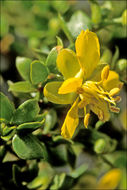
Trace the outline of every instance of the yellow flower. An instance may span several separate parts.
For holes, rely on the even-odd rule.
[[[114,168],[116,169],[113,169],[109,171],[103,176],[102,177],[99,182],[97,186],[97,189],[103,190],[105,189],[109,190],[113,190],[117,188],[116,187],[119,185],[121,177],[122,174],[120,169]]]
[[[90,115],[90,110],[94,112],[98,117],[102,121],[108,121],[110,117],[109,109],[114,112],[119,112],[119,108],[116,107],[116,103],[119,99],[119,97],[114,97],[120,90],[122,84],[119,80],[118,74],[113,71],[112,72],[107,64],[105,68],[101,62],[100,64],[100,47],[98,39],[95,33],[88,30],[82,30],[80,34],[77,38],[75,43],[76,53],[69,49],[62,49],[59,53],[57,59],[57,67],[64,77],[65,81],[63,82],[51,82],[47,83],[44,89],[44,94],[48,100],[54,103],[61,104],[72,104],[72,106],[68,112],[63,125],[61,131],[62,136],[66,138],[70,138],[72,137],[79,122],[79,118],[78,113],[79,109],[84,109],[84,125],[87,127]],[[99,68],[103,68],[100,72]]]

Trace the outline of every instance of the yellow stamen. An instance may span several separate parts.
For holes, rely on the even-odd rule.
[[[99,110],[98,114],[98,118],[101,120],[105,119],[104,118],[104,114],[102,110]]]
[[[119,102],[121,101],[121,97],[120,96],[116,96],[114,99],[114,101],[118,103]]]
[[[84,91],[82,87],[78,87],[76,92],[78,93],[76,94],[83,94]]]
[[[102,81],[107,80],[109,73],[109,69],[110,69],[109,65],[108,65],[104,67],[101,73],[101,77]]]
[[[110,109],[112,112],[119,113],[120,109],[120,108],[114,106],[110,106]]]
[[[78,105],[78,106],[80,109],[84,107],[88,104],[88,101],[87,101],[83,99],[83,100],[80,101]]]
[[[112,97],[120,92],[120,89],[118,88],[113,88],[109,93],[110,96]]]
[[[97,99],[99,100],[99,97],[97,93],[96,89],[95,89],[90,86],[89,87],[89,83],[88,86],[86,83],[84,86],[83,84],[83,89],[85,93],[91,97],[93,97],[93,96]]]
[[[89,122],[90,114],[91,113],[87,113],[84,118],[84,126],[87,128]]]
[[[106,97],[103,98],[103,99],[108,102],[114,105],[116,105],[116,104],[113,98],[111,96],[110,99]]]

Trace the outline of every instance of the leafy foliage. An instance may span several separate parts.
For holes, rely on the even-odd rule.
[[[103,187],[106,181],[112,189],[126,189],[126,174],[125,167],[127,162],[126,155],[126,111],[125,102],[127,78],[126,75],[127,62],[125,48],[123,48],[126,41],[127,10],[125,1],[105,1],[101,3],[95,0],[83,1],[10,1],[5,0],[1,2],[1,28],[0,41],[1,63],[0,84],[1,88],[0,97],[0,189],[3,190],[17,189],[22,190],[36,189],[37,190],[47,189],[51,190],[80,189],[85,189]],[[65,116],[68,110],[68,104],[72,104],[75,97],[74,93],[68,94],[58,94],[58,90],[64,79],[64,73],[60,73],[63,61],[67,53],[63,51],[63,58],[60,65],[58,65],[59,54],[65,47],[71,57],[75,48],[74,43],[81,30],[88,29],[96,33],[99,39],[101,46],[101,54],[100,61],[89,80],[100,79],[100,74],[103,68],[108,64],[113,71],[117,72],[124,85],[121,95],[123,100],[119,105],[121,109],[120,114],[112,113],[109,121],[105,122],[99,121],[93,113],[89,123],[88,129],[84,129],[83,123],[84,111],[80,110],[79,126],[76,130],[72,139],[66,139],[61,136],[60,129],[64,121]],[[63,68],[73,75],[73,70],[77,72],[76,67],[67,67]],[[114,176],[112,182],[112,177],[106,178],[110,173]],[[48,94],[49,100],[44,95],[44,90]],[[76,55],[73,55],[75,61],[77,59]],[[66,63],[70,60],[67,56]]]

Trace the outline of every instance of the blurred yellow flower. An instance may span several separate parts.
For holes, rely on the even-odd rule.
[[[119,112],[119,108],[116,107],[116,102],[120,100],[120,96],[114,97],[119,92],[123,84],[119,80],[118,74],[113,71],[110,71],[109,64],[103,67],[102,71],[96,71],[97,69],[102,63],[100,63],[100,48],[99,41],[96,34],[92,32],[87,29],[86,31],[82,30],[80,34],[77,38],[75,43],[76,53],[69,49],[62,49],[59,53],[57,59],[57,67],[64,77],[65,81],[63,82],[53,82],[47,83],[44,89],[44,94],[49,101],[60,104],[72,104],[72,106],[68,112],[63,125],[61,131],[62,136],[66,138],[72,138],[72,137],[79,122],[79,118],[78,113],[79,109],[84,109],[84,124],[86,128],[90,117],[90,110],[94,112],[98,117],[102,121],[108,121],[110,117],[109,110],[113,112]],[[92,79],[93,74],[95,71],[100,75],[100,79],[98,82],[98,76],[94,75],[94,78]]]
[[[115,188],[119,185],[121,177],[122,174],[120,169],[114,168],[116,169],[113,169],[109,171],[103,176],[102,177],[98,183],[97,188],[98,189],[102,190],[103,189],[112,190],[117,189]]]

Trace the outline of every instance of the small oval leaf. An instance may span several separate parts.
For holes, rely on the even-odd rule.
[[[22,82],[10,83],[9,86],[9,91],[18,92],[28,93],[36,91],[36,90],[32,85],[32,84],[27,81],[20,81]]]
[[[51,72],[53,72],[54,74],[56,66],[56,61],[58,53],[57,47],[54,47],[50,52],[46,60],[46,64],[50,71]]]
[[[45,134],[47,134],[55,125],[57,121],[57,115],[55,110],[53,109],[51,109],[46,115],[45,122],[45,126],[43,132]]]
[[[46,149],[44,145],[45,144],[40,143],[38,139],[34,136],[31,134],[25,136],[21,136],[20,134],[20,136],[16,134],[13,138],[12,143],[13,148],[17,155],[22,159],[38,159],[45,158],[46,156]]]
[[[26,122],[30,122],[34,121],[34,120],[39,112],[40,108],[39,110],[39,106],[37,100],[33,99],[30,99],[26,101],[18,107],[14,114],[13,118],[12,119],[12,123],[18,125]]]
[[[36,84],[35,85],[41,82],[44,82],[48,76],[48,70],[46,66],[41,62],[36,60],[37,61],[33,61],[31,65],[30,72],[30,76],[32,84]]]
[[[36,122],[24,123],[18,126],[17,129],[18,132],[23,132],[27,133],[35,131],[37,129],[43,125],[44,121],[44,120],[41,122]]]
[[[1,104],[0,109],[0,118],[2,119],[6,119],[4,120],[10,121],[12,117],[15,110],[14,105],[9,101],[8,97],[4,95],[4,94],[0,92],[0,106]]]
[[[30,80],[30,65],[32,61],[31,59],[24,57],[17,57],[16,60],[16,65],[17,69],[22,77],[23,79],[31,81]]]

